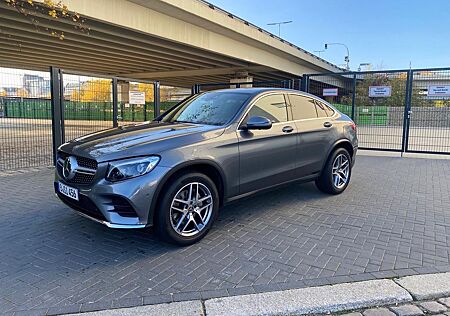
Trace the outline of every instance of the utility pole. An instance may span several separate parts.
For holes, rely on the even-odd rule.
[[[320,54],[326,51],[324,50],[317,50],[313,51],[313,52],[318,54],[319,57],[322,55]]]
[[[275,26],[273,25],[278,25],[278,37],[282,38],[281,37],[281,25],[292,23],[294,21],[283,21],[281,22],[277,22],[269,23],[266,25]]]

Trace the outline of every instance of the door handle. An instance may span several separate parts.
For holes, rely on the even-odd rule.
[[[293,127],[289,126],[284,126],[286,127],[283,127],[282,131],[285,133],[290,133],[294,130]]]
[[[326,122],[322,125],[327,128],[333,127],[331,126],[334,125],[330,122]]]

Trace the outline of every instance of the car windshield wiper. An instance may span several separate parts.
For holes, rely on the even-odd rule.
[[[194,122],[190,121],[176,120],[171,122],[174,123],[193,123],[196,124]]]
[[[174,120],[176,121],[172,121],[172,123],[185,123],[192,124],[209,125],[213,125],[218,126],[223,125],[219,123],[215,123],[203,121],[198,121],[196,122],[190,121]]]

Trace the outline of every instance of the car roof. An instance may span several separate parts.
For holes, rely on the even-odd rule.
[[[317,96],[298,90],[293,89],[281,88],[269,88],[266,87],[262,88],[234,88],[222,89],[206,91],[204,92],[226,93],[239,93],[248,94],[254,96],[256,96],[262,93],[267,92],[281,92],[294,93],[301,94],[307,96],[313,97],[314,98],[318,98]]]

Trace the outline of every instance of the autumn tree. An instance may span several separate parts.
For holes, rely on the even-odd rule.
[[[111,80],[101,79],[94,79],[83,82],[79,88],[74,90],[71,95],[71,101],[94,102],[111,102],[112,85]]]

